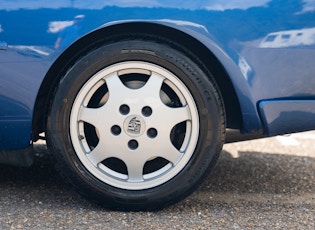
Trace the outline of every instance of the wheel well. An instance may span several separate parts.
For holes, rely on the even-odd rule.
[[[182,32],[172,28],[158,24],[150,23],[143,23],[130,22],[99,29],[82,38],[67,49],[55,62],[47,73],[39,91],[34,109],[33,130],[33,141],[38,139],[38,134],[45,131],[47,117],[49,113],[50,104],[58,85],[59,81],[66,72],[78,59],[91,50],[96,48],[105,43],[126,39],[140,38],[145,39],[147,38],[166,43],[171,46],[184,52],[197,63],[199,63],[200,67],[205,71],[212,74],[217,84],[223,98],[226,114],[228,128],[239,129],[242,123],[241,111],[238,99],[236,93],[228,75],[222,65],[214,55],[201,43],[194,38]],[[180,44],[176,40],[180,37]]]

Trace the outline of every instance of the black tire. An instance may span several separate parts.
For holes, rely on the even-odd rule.
[[[221,151],[224,140],[225,122],[223,103],[210,74],[206,73],[193,61],[181,52],[165,44],[160,44],[153,41],[131,40],[107,44],[88,53],[74,64],[60,81],[53,100],[48,120],[47,137],[55,157],[57,167],[61,174],[80,194],[111,209],[120,210],[157,210],[179,201],[194,191],[214,165]]]

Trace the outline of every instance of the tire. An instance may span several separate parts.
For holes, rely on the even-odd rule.
[[[161,44],[153,41],[132,40],[106,44],[87,54],[74,64],[60,81],[51,105],[51,111],[49,115],[47,131],[48,142],[54,154],[58,171],[80,194],[113,210],[156,210],[170,205],[183,199],[195,190],[213,166],[221,151],[224,140],[225,122],[223,103],[210,74],[206,74],[196,63],[179,51],[165,44]]]

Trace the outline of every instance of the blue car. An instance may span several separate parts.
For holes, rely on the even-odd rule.
[[[222,0],[167,1],[163,0],[114,0],[110,1],[62,0],[49,1],[27,0],[1,0],[0,7],[0,163],[29,167],[34,161],[33,143],[40,139],[44,139],[62,177],[82,195],[111,209],[122,210],[157,210],[184,199],[198,187],[214,166],[225,143],[272,136],[315,129],[315,0],[246,0],[242,1]]]

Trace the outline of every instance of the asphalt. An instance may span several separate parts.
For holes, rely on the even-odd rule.
[[[304,133],[229,144],[225,145],[216,167],[199,189],[182,202],[157,212],[117,212],[109,211],[84,199],[71,190],[57,174],[52,165],[45,156],[47,152],[44,142],[35,144],[36,160],[34,166],[27,168],[0,165],[0,229],[311,229],[315,229],[315,132]]]

